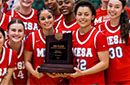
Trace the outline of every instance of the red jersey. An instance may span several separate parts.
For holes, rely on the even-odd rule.
[[[101,24],[103,22],[110,20],[110,18],[107,13],[107,10],[103,10],[100,8],[99,7],[96,11],[96,17],[94,23],[95,26],[97,26]]]
[[[7,15],[8,14],[3,13],[0,20],[0,26],[5,32],[7,29],[8,25],[11,20],[11,16]]]
[[[98,52],[108,50],[108,47],[106,37],[100,32],[95,28],[92,28],[89,32],[84,35],[80,35],[79,32],[79,28],[73,35],[73,47],[72,49],[74,57],[74,66],[78,68],[83,71],[84,70],[86,70],[92,67],[98,63],[99,63],[99,59],[97,53]],[[70,85],[76,85],[80,84],[85,85],[85,84],[89,85],[93,84],[104,85],[105,83],[104,75],[104,71],[102,71],[94,74],[86,75],[75,78],[70,78]],[[105,42],[102,42],[103,41]]]
[[[55,16],[55,21],[54,26],[56,27],[59,21],[64,19],[64,18],[63,14],[60,13],[59,15]]]
[[[13,84],[16,85],[20,85],[18,84],[25,85],[26,85],[27,81],[26,83],[27,79],[27,72],[25,68],[24,61],[24,41],[22,41],[21,47],[18,54],[18,58],[17,62],[14,73],[13,74]],[[10,41],[7,41],[9,40],[5,41],[4,45],[6,48],[10,48],[9,44],[7,43]]]
[[[46,44],[46,40],[42,32],[42,30],[38,30],[35,32],[31,32],[33,33],[29,35],[26,41],[26,43],[25,50],[33,52],[33,58],[32,56],[33,64],[33,68],[36,69],[37,67],[38,66],[39,66],[44,63],[45,59],[45,54],[46,46],[45,48]],[[44,76],[39,79],[34,76],[31,74],[30,77],[30,84],[33,85],[31,84],[36,85],[43,85],[41,84],[48,85],[56,85],[60,83],[61,81],[61,79],[59,78],[51,78],[44,73]]]
[[[0,60],[0,83],[6,74],[8,70],[8,68],[15,68],[17,60],[17,56],[16,52],[15,52],[11,49],[9,49],[4,47],[3,46],[1,55]]]
[[[108,83],[110,80],[110,82],[117,81],[115,82],[121,81],[125,81],[129,80],[130,82],[130,71],[129,73],[130,69],[130,45],[126,45],[124,41],[123,42],[120,36],[120,25],[116,26],[117,27],[113,27],[110,25],[110,21],[109,21],[107,22],[106,22],[100,26],[100,30],[105,34],[107,38],[107,42],[109,47],[109,51],[110,61],[109,68],[107,70],[107,79]],[[130,41],[130,37],[129,35],[129,39]]]
[[[61,32],[64,34],[65,33],[72,33],[70,32],[74,33],[79,27],[79,25],[76,20],[75,20],[70,23],[67,23],[70,25],[66,25],[64,18],[63,20],[60,20],[57,25],[55,29],[55,31],[56,33]]]
[[[22,20],[25,26],[26,37],[30,32],[32,32],[38,30],[39,26],[40,27],[38,22],[37,15],[37,10],[33,9],[32,9],[31,13],[28,15],[24,15],[19,12],[17,12],[13,10],[9,11],[7,14],[12,16],[13,18],[17,18]]]

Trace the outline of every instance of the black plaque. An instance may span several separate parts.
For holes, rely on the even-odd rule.
[[[55,39],[54,35],[52,36],[47,36],[46,39],[46,51],[45,64],[42,64],[40,68],[37,70],[40,72],[49,72],[54,73],[52,72],[63,73],[71,73],[75,72],[73,68],[73,63],[72,48],[72,34],[70,33],[66,33],[68,34],[63,34],[63,38],[60,40]]]

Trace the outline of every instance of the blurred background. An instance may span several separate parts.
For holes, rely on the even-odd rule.
[[[39,9],[44,7],[44,0],[34,0],[34,2],[32,6],[34,9]],[[96,8],[96,9],[100,7],[101,1],[102,0],[91,0],[89,1],[93,2]],[[130,0],[127,0],[127,5],[130,9]]]

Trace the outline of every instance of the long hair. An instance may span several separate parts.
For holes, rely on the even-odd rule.
[[[119,0],[122,4],[122,9],[124,9],[124,11],[125,12],[121,13],[120,20],[120,27],[121,25],[120,29],[120,33],[121,39],[125,41],[127,45],[127,43],[129,38],[129,32],[130,28],[129,21],[129,17],[127,12],[124,7],[125,7],[126,3],[126,0]]]

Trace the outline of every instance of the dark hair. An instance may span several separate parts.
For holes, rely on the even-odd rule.
[[[77,12],[77,11],[79,7],[89,7],[92,12],[93,13],[91,14],[96,16],[96,9],[94,5],[92,5],[94,4],[87,0],[81,0],[79,1],[78,1],[75,7],[74,12],[76,16]],[[93,19],[91,22],[93,22],[95,20]]]
[[[126,10],[123,11],[125,12],[121,13],[120,20],[120,27],[121,25],[120,30],[121,39],[126,41],[126,45],[127,44],[129,37],[128,39],[129,35],[130,26],[129,23],[129,18],[128,14]],[[123,10],[126,4],[126,0],[119,0],[122,4],[122,8]]]
[[[54,18],[54,14],[52,10],[48,8],[41,8],[43,9],[39,9],[37,13],[38,23],[39,21],[39,17],[42,11],[46,10],[52,14]]]
[[[7,30],[8,29],[9,30],[10,29],[10,25],[14,24],[15,23],[19,23],[23,25],[25,31],[25,27],[23,22],[19,19],[13,18],[15,19],[13,19],[9,22]]]
[[[5,34],[4,30],[0,27],[0,31],[4,37],[5,40]]]

